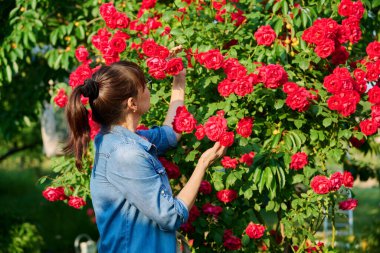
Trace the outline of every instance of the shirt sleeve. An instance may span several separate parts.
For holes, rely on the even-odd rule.
[[[173,129],[169,126],[153,126],[151,129],[147,130],[141,130],[137,131],[138,134],[143,136],[146,138],[157,147],[159,155],[163,155],[169,148],[173,148],[177,146],[177,139]]]
[[[155,169],[150,157],[142,150],[137,149],[134,145],[127,145],[117,148],[111,155],[109,160],[110,166],[107,166],[107,178],[125,197],[125,198],[145,215],[157,223],[161,230],[170,231],[174,231],[180,227],[180,225],[186,222],[189,214],[186,206],[182,201],[174,197],[162,183],[161,176]]]

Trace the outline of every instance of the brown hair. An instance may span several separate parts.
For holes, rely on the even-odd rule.
[[[140,67],[134,63],[126,61],[121,61],[108,66],[103,66],[93,74],[91,78],[86,80],[83,85],[77,86],[73,91],[66,106],[66,116],[70,131],[69,141],[64,149],[65,154],[74,154],[76,161],[76,165],[78,169],[82,169],[82,156],[86,153],[90,139],[90,126],[88,120],[88,111],[81,101],[81,95],[89,98],[89,102],[92,112],[92,119],[103,127],[109,128],[110,126],[121,122],[125,112],[125,106],[124,102],[131,97],[136,97],[138,94],[138,89],[145,89],[146,83],[144,74]]]

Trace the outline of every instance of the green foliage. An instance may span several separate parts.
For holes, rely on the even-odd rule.
[[[195,233],[188,235],[194,239],[194,247],[201,252],[211,249],[223,253],[223,230],[232,228],[235,234],[240,236],[249,222],[262,223],[267,227],[264,237],[258,240],[248,240],[245,234],[242,238],[242,251],[256,251],[264,244],[269,247],[271,252],[282,252],[297,244],[303,250],[307,240],[315,241],[313,234],[328,213],[321,212],[335,204],[333,195],[320,196],[307,189],[312,177],[317,174],[330,175],[325,165],[328,158],[340,163],[349,146],[349,138],[360,135],[354,127],[358,124],[357,119],[369,116],[369,108],[362,105],[352,117],[343,117],[327,107],[328,94],[323,86],[323,79],[333,67],[329,61],[318,57],[311,46],[301,39],[302,33],[319,17],[329,17],[339,20],[336,1],[303,1],[300,10],[294,1],[255,1],[241,0],[237,6],[245,12],[246,22],[238,27],[226,17],[226,22],[215,22],[215,11],[209,1],[200,12],[194,3],[188,6],[185,14],[177,10],[188,5],[180,1],[172,3],[157,3],[155,8],[161,15],[162,28],[143,34],[129,30],[125,30],[132,36],[127,42],[127,49],[120,58],[137,62],[147,71],[145,61],[139,57],[141,52],[131,49],[131,43],[141,44],[145,38],[152,38],[159,44],[171,48],[181,43],[185,49],[202,52],[212,49],[218,49],[227,57],[236,57],[249,73],[257,72],[257,62],[268,64],[281,64],[288,74],[290,80],[305,88],[318,90],[319,97],[304,114],[291,110],[285,103],[286,95],[279,89],[269,89],[260,84],[254,86],[254,92],[244,97],[234,95],[224,98],[216,92],[218,83],[226,77],[222,70],[208,70],[196,62],[194,56],[189,56],[187,72],[186,105],[201,124],[219,110],[224,110],[229,129],[233,130],[240,119],[248,115],[255,118],[253,133],[249,139],[236,135],[235,143],[228,151],[229,156],[239,158],[242,154],[254,151],[256,155],[251,166],[241,164],[234,170],[228,170],[217,164],[208,170],[206,178],[211,182],[215,191],[210,196],[200,195],[196,203],[199,208],[205,203],[210,202],[223,206],[223,211],[219,219],[203,215],[194,222]],[[91,37],[106,23],[99,17],[98,8],[101,1],[66,1],[62,3],[46,1],[20,1],[7,5],[10,14],[2,31],[6,36],[1,40],[0,64],[5,66],[0,73],[0,89],[1,103],[5,109],[2,117],[13,120],[0,128],[3,136],[9,131],[9,139],[30,117],[35,121],[41,108],[40,101],[47,98],[48,90],[53,97],[61,84],[48,87],[47,83],[67,82],[68,73],[77,65],[74,56],[75,48],[82,44],[90,50],[93,66],[103,62],[101,55],[91,44]],[[85,169],[77,172],[72,158],[59,158],[53,168],[58,175],[52,182],[52,186],[64,186],[66,194],[89,197],[89,176],[92,160],[91,149],[85,158]],[[206,140],[199,141],[192,135],[183,135],[181,145],[167,156],[178,164],[184,177],[179,180],[172,180],[173,189],[181,188],[191,173],[201,153],[212,144]],[[152,104],[150,112],[144,116],[142,123],[149,126],[158,125],[163,121],[168,107],[171,86],[169,78],[161,81],[154,81],[151,99]],[[365,1],[367,12],[362,21],[363,37],[361,42],[352,46],[349,58],[353,61],[365,57],[365,48],[379,29],[377,25],[379,5]],[[271,25],[278,37],[272,46],[257,45],[253,35],[258,28],[266,24]],[[291,156],[301,150],[309,155],[308,165],[301,170],[290,169]],[[215,196],[215,192],[224,189],[235,189],[240,196],[233,203],[221,204]],[[115,1],[116,8],[134,18],[139,8],[136,2]],[[261,215],[261,211],[277,213],[277,221],[273,224],[268,224]],[[282,233],[283,239],[278,244],[268,230],[273,229]],[[161,36],[164,26],[171,26],[170,36]],[[25,85],[26,77],[35,76],[32,82],[41,85]],[[16,106],[26,109],[22,114],[12,115]],[[145,21],[154,14],[148,11],[139,19]],[[228,12],[235,8],[229,2],[226,6]],[[225,45],[235,39],[237,44],[229,47]],[[185,59],[186,52],[177,55]]]

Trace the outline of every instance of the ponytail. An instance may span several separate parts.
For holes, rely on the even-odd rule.
[[[81,101],[81,95],[89,98],[89,102],[92,112],[92,119],[103,127],[107,129],[112,125],[117,124],[123,120],[125,109],[124,103],[128,98],[137,96],[140,89],[144,90],[146,86],[146,82],[144,74],[140,67],[136,63],[125,61],[120,61],[107,66],[103,66],[94,73],[91,78],[85,80],[83,85],[77,86],[73,91],[66,106],[66,116],[70,132],[69,140],[64,148],[66,154],[74,155],[76,160],[76,168],[82,169],[82,157],[86,154],[89,143],[91,139],[91,129],[88,121],[89,113]]]
[[[82,160],[83,156],[87,151],[88,145],[91,139],[91,135],[90,134],[91,130],[88,117],[89,113],[85,106],[82,104],[81,97],[82,94],[85,97],[89,97],[90,105],[92,104],[94,99],[98,96],[98,84],[91,79],[86,79],[84,85],[78,86],[74,89],[70,97],[65,111],[68,124],[70,129],[69,140],[67,144],[64,148],[64,152],[67,154],[74,155],[76,162],[76,167],[81,170],[82,166]]]

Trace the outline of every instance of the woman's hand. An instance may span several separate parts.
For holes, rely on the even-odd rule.
[[[199,160],[199,164],[200,163],[207,166],[208,167],[218,159],[224,155],[225,155],[227,149],[228,148],[221,145],[220,142],[216,142],[213,147],[205,151],[201,156]]]

